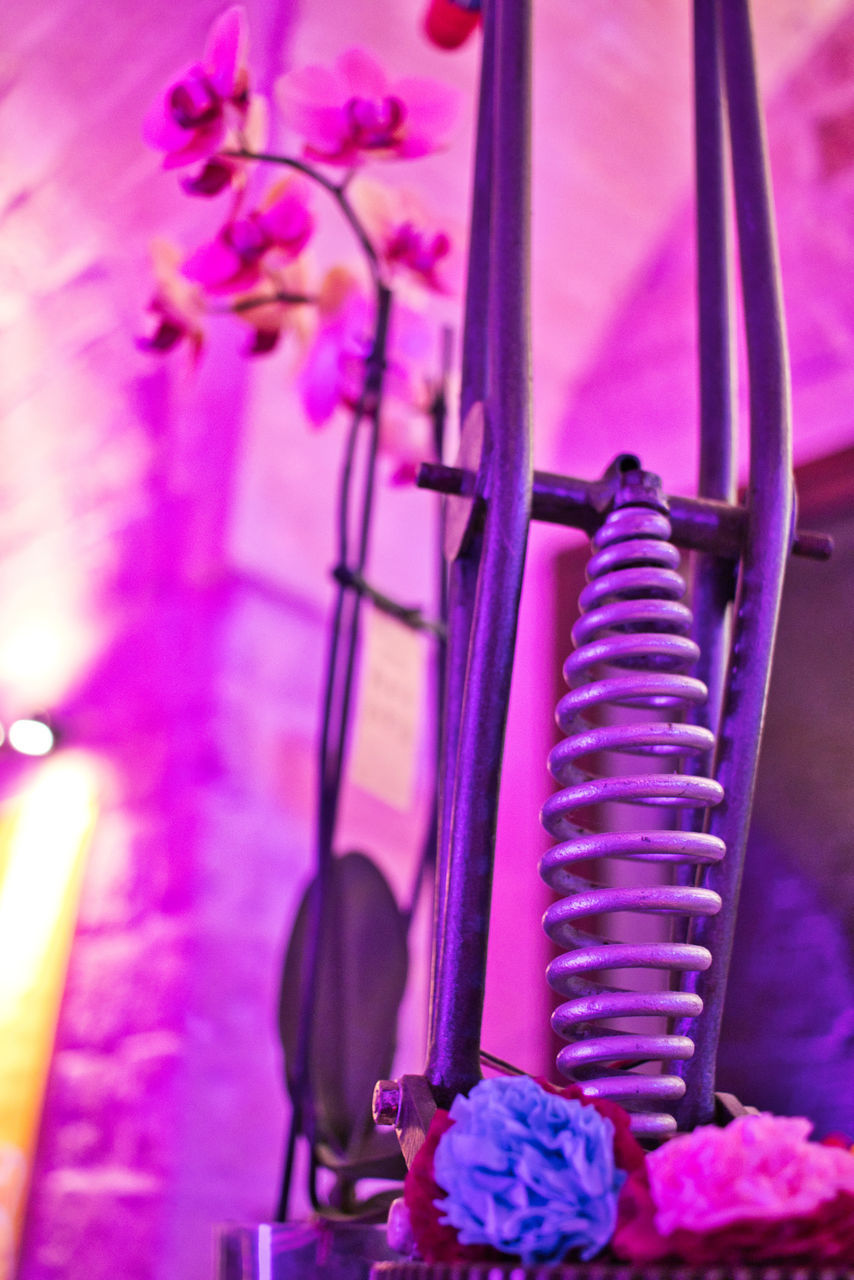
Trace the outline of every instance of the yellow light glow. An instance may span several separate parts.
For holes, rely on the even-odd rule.
[[[12,1167],[17,1152],[25,1174],[31,1166],[68,958],[76,920],[78,895],[86,848],[96,815],[96,776],[90,760],[66,753],[46,760],[25,792],[6,805],[0,815],[0,1156]],[[8,1213],[17,1239],[24,1175],[16,1180],[17,1193],[7,1197],[0,1186],[0,1218]],[[0,1238],[0,1280],[12,1275],[12,1262],[5,1263],[3,1242]]]

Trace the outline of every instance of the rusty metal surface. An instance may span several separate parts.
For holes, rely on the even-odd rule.
[[[487,513],[477,543],[454,561],[451,586],[441,837],[430,1037],[426,1074],[439,1102],[468,1089],[480,1078],[480,1036],[501,764],[530,511],[531,471],[529,308],[530,0],[493,0],[484,13],[484,47],[493,71],[484,77],[480,119],[478,194],[472,221],[472,249],[466,319],[463,412],[482,397],[484,406],[483,491]],[[478,263],[490,268],[484,280],[473,274]]]
[[[598,1263],[527,1266],[510,1262],[498,1264],[451,1264],[415,1262],[384,1262],[373,1266],[370,1280],[853,1280],[854,1268],[823,1266],[718,1266],[714,1267],[662,1266],[638,1266]]]
[[[687,975],[686,988],[701,996],[704,1013],[692,1032],[696,1050],[682,1070],[687,1092],[677,1111],[678,1126],[689,1129],[712,1120],[716,1057],[733,944],[739,894],[786,564],[790,553],[793,528],[793,499],[790,378],[773,210],[748,4],[745,0],[729,0],[717,8],[726,85],[748,367],[750,418],[750,475],[748,489],[748,534],[735,601],[732,641],[713,770],[725,793],[725,799],[711,814],[708,831],[723,841],[728,856],[704,870],[699,883],[720,895],[724,905],[718,916],[694,919],[687,940],[710,949],[715,963],[700,975]]]

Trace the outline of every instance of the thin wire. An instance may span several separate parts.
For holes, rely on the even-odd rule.
[[[307,949],[301,979],[296,1058],[293,1071],[292,1107],[277,1214],[279,1222],[287,1218],[297,1136],[306,1135],[313,1147],[314,1116],[309,1082],[313,1017],[318,981],[322,925],[327,913],[330,874],[352,688],[352,679],[359,629],[361,596],[339,581],[332,613],[322,709],[318,769],[319,785],[316,843],[316,877],[309,905],[310,919]],[[351,418],[341,466],[336,511],[336,540],[339,563],[347,564],[350,554],[354,474],[359,432],[366,418],[369,423],[369,436],[357,509],[358,542],[354,568],[360,574],[366,562],[370,534],[379,429],[379,413],[391,308],[391,294],[383,284],[377,284],[373,338],[360,397]],[[310,1190],[313,1196],[314,1174],[310,1173]]]

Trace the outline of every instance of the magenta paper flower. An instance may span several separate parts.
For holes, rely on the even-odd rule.
[[[162,93],[146,117],[143,126],[143,136],[152,147],[165,152],[164,168],[175,168],[212,156],[221,148],[231,122],[242,123],[245,119],[249,103],[249,79],[246,61],[248,39],[245,9],[235,6],[226,11],[213,25],[207,41],[202,61],[191,65]]]
[[[339,407],[352,410],[361,404],[367,414],[376,407],[363,397],[372,341],[374,306],[358,280],[343,267],[329,271],[319,295],[319,322],[299,378],[301,399],[310,423],[319,427],[328,422]],[[410,478],[417,462],[432,455],[429,423],[426,414],[429,404],[427,370],[433,354],[434,332],[423,316],[397,300],[392,309],[383,380],[382,416],[380,422],[380,450],[398,463],[394,479],[401,482]]]
[[[390,278],[405,276],[432,291],[443,294],[458,293],[462,278],[462,265],[449,233],[424,207],[418,197],[412,192],[395,189],[360,178],[350,189],[351,200]]]
[[[148,305],[147,312],[149,331],[135,338],[137,346],[146,351],[165,353],[184,343],[189,347],[194,362],[199,358],[204,342],[204,319],[206,310],[203,294],[197,285],[192,284],[179,273],[181,254],[176,247],[164,241],[155,241],[151,247],[155,278],[155,291]]]
[[[854,1156],[846,1149],[807,1141],[813,1125],[806,1119],[760,1115],[740,1116],[724,1128],[705,1126],[671,1141],[649,1155],[642,1169],[633,1172],[622,1192],[618,1228],[612,1245],[618,1255],[637,1263],[672,1257],[696,1265],[774,1260],[854,1263]]]
[[[244,216],[232,218],[221,229],[215,239],[196,250],[184,265],[183,272],[186,277],[201,284],[209,293],[219,294],[249,290],[261,280],[266,260],[272,256],[278,265],[295,260],[306,246],[315,226],[309,202],[309,185],[302,178],[289,178],[271,188],[263,205]]]
[[[282,76],[277,85],[277,96],[286,121],[304,138],[304,154],[311,159],[330,164],[352,167],[372,158],[410,159],[429,154],[442,145],[454,121],[457,109],[457,95],[445,86],[423,78],[408,78],[390,82],[381,66],[364,49],[354,48],[340,55],[333,68],[310,66]]]

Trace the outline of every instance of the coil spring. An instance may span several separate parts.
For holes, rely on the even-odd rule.
[[[601,751],[667,758],[677,768],[681,757],[706,754],[715,744],[710,730],[671,718],[706,700],[707,686],[688,674],[700,652],[689,636],[693,616],[683,602],[685,583],[678,571],[679,555],[670,540],[670,523],[662,510],[631,504],[613,510],[592,540],[595,550],[587,569],[588,584],[579,598],[581,616],[572,633],[575,650],[563,666],[569,692],[558,704],[556,719],[567,737],[552,750],[548,768],[563,789],[547,800],[540,817],[548,832],[562,841],[543,857],[539,871],[548,885],[564,896],[547,910],[543,925],[551,940],[569,949],[549,965],[549,985],[568,1000],[556,1009],[551,1022],[557,1034],[571,1042],[558,1054],[557,1068],[580,1084],[587,1095],[619,1099],[632,1111],[632,1127],[640,1136],[663,1136],[677,1127],[665,1106],[684,1095],[684,1083],[676,1074],[643,1074],[630,1069],[641,1064],[685,1060],[694,1052],[690,1036],[603,1026],[602,1021],[630,1018],[689,1019],[701,1013],[702,1001],[688,990],[637,991],[609,984],[602,971],[650,969],[684,973],[706,969],[712,961],[707,949],[678,940],[648,943],[608,940],[581,927],[586,920],[620,912],[689,917],[716,913],[722,904],[715,893],[686,883],[611,888],[582,878],[578,864],[609,858],[630,862],[664,862],[683,866],[682,880],[690,879],[690,866],[718,860],[725,852],[722,841],[696,830],[623,830],[608,832],[588,829],[592,807],[611,801],[699,810],[716,804],[724,797],[720,785],[711,779],[680,772],[597,777],[579,764]],[[643,717],[645,723],[603,723],[608,706],[654,710],[667,720]],[[625,722],[633,713],[618,712]]]

